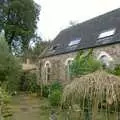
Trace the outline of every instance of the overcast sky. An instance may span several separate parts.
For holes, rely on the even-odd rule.
[[[70,22],[71,21],[75,21],[76,23],[80,23],[84,21],[89,19],[107,12],[120,7],[120,0],[35,0],[41,7],[40,20],[38,24],[38,31],[37,29],[38,34],[42,37],[43,40],[53,40],[59,32],[63,29],[68,27]]]

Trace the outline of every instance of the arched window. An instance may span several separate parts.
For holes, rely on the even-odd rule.
[[[75,58],[69,58],[65,61],[66,73],[66,79],[69,79],[67,80],[71,79],[71,75],[70,66],[72,63],[74,59]]]
[[[46,61],[45,64],[45,78],[46,84],[50,79],[51,67],[51,63],[48,61]]]
[[[99,60],[103,63],[104,66],[109,67],[111,62],[113,61],[113,58],[107,53],[103,51],[101,52],[100,52],[99,56],[96,58]]]

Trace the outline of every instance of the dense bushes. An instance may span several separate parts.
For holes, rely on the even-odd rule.
[[[61,91],[62,90],[62,86],[60,82],[58,81],[54,81],[50,86],[50,93],[51,93],[56,90],[60,90]]]
[[[10,92],[12,92],[18,90],[19,86],[18,88],[19,85],[20,79],[21,70],[21,66],[18,61],[18,59],[9,52],[9,48],[7,43],[4,38],[5,37],[0,36],[0,80],[2,87],[3,87],[9,91]]]
[[[6,91],[0,87],[0,105],[3,104],[8,104],[10,101],[10,97]]]
[[[12,117],[12,113],[10,108],[8,108],[8,105],[11,99],[7,92],[3,89],[0,87],[0,109],[1,107],[0,111],[1,115],[0,114],[0,119],[3,119],[3,117],[6,118],[10,117],[11,115]]]
[[[112,72],[114,75],[120,76],[120,63],[118,66],[117,64]]]
[[[27,72],[29,73],[23,73],[20,84],[20,90],[23,91],[32,92],[33,93],[38,91],[39,90],[40,92],[39,88],[40,90],[40,86],[38,85],[37,84],[37,78],[35,73]]]
[[[50,91],[50,86],[48,85],[43,85],[42,88],[42,96],[48,98]]]
[[[52,82],[51,84],[47,85],[43,85],[43,88],[42,93],[43,97],[47,97],[48,98],[50,103],[52,106],[56,106],[60,105],[61,98],[62,92],[62,86],[60,82],[56,81]]]
[[[49,97],[49,101],[52,106],[59,106],[60,105],[62,92],[62,91],[57,89],[53,91],[52,91]]]
[[[54,82],[50,85],[50,93],[48,99],[49,97],[49,101],[52,106],[56,106],[60,105],[62,92],[62,84],[61,86],[60,82],[56,81]]]

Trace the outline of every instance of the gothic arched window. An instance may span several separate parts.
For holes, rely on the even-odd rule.
[[[51,68],[51,63],[48,61],[46,61],[45,64],[45,79],[46,83],[50,80]]]
[[[96,58],[99,60],[103,63],[104,66],[109,67],[111,63],[113,60],[113,58],[107,53],[103,51],[101,52],[100,52],[99,56]]]
[[[71,79],[71,75],[70,66],[72,63],[74,59],[75,58],[69,58],[65,61],[66,73],[66,77],[67,79]]]

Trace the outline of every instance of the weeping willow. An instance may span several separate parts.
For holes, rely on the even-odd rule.
[[[83,111],[81,116],[88,116],[86,117],[88,118],[84,117],[84,120],[118,120],[120,119],[120,114],[119,116],[120,108],[120,77],[113,75],[101,70],[94,72],[87,75],[85,75],[79,78],[77,78],[65,87],[62,98],[62,105],[67,106],[71,106],[71,108],[76,104],[79,106],[80,112]],[[97,116],[97,115],[101,113],[102,111],[104,114],[104,118],[98,119]],[[114,116],[114,117],[110,119],[110,115],[113,114]]]

